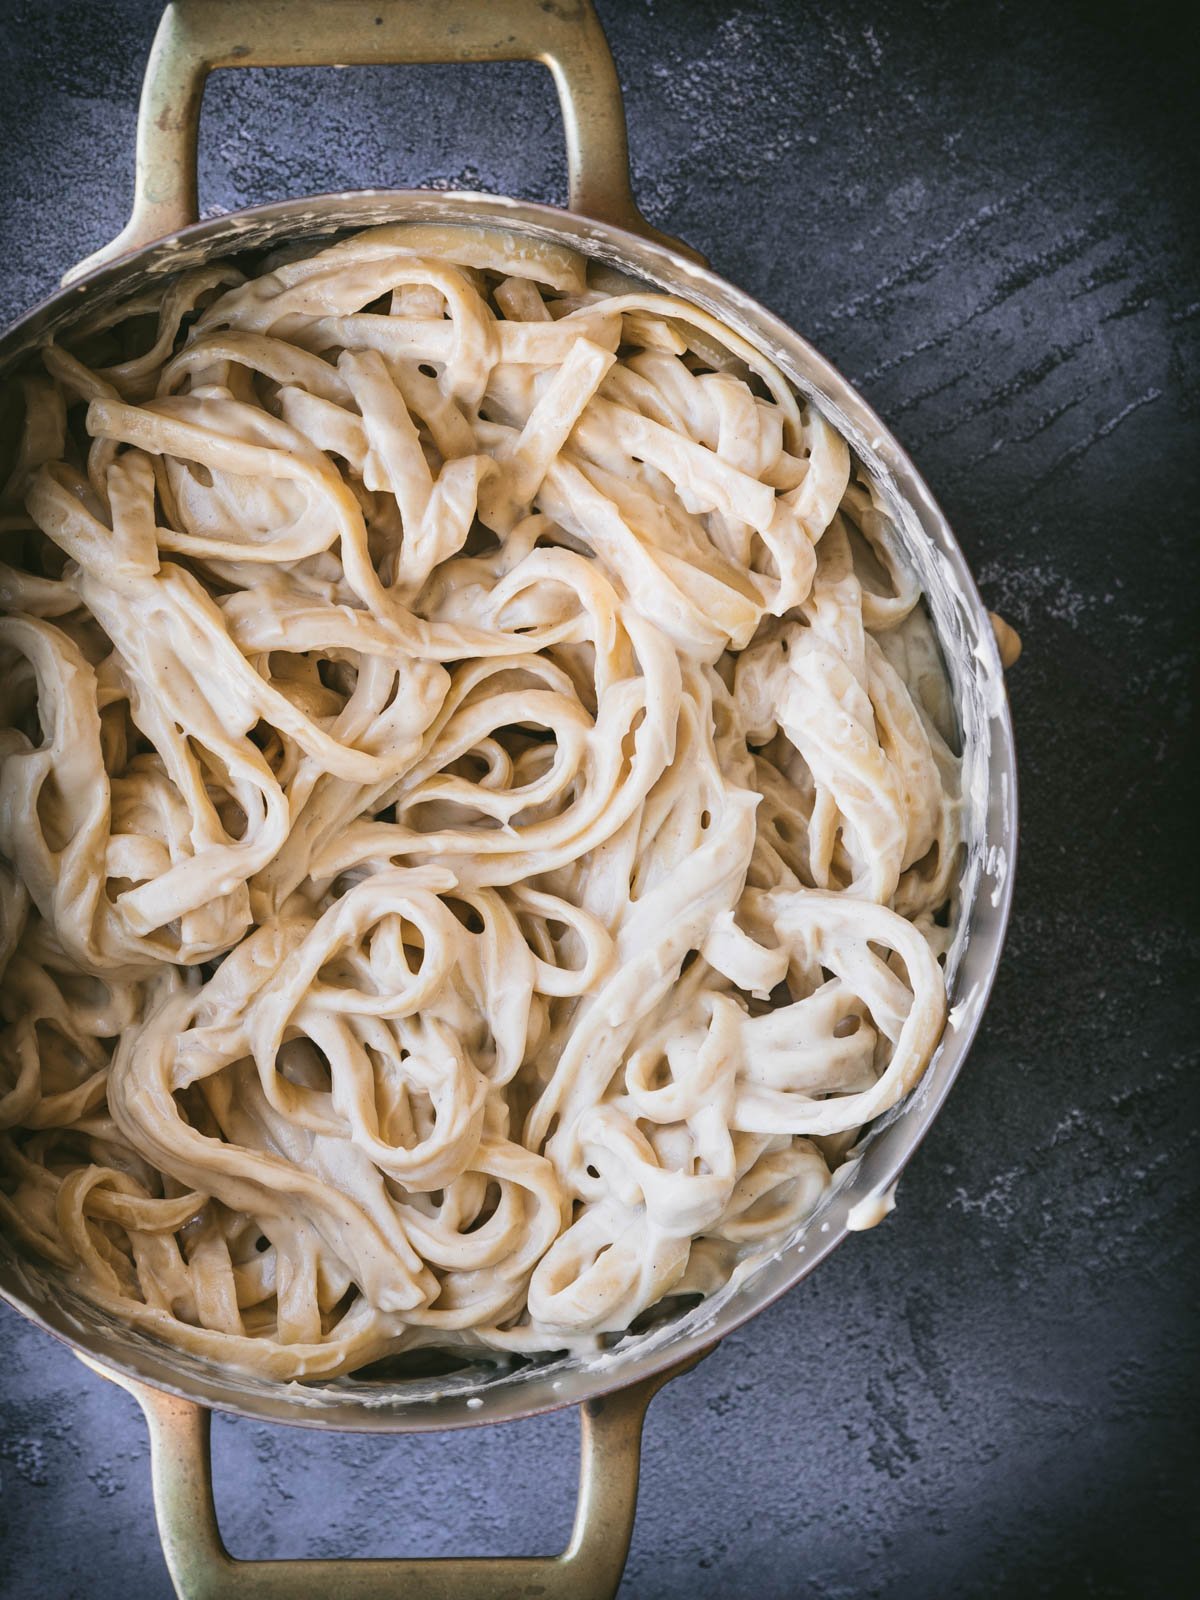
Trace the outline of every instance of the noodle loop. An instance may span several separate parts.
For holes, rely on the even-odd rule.
[[[399,225],[376,229],[249,278],[225,264],[183,273],[168,289],[92,315],[26,374],[0,511],[0,1223],[105,1310],[190,1352],[283,1380],[344,1372],[425,1342],[529,1352],[596,1348],[671,1293],[712,1293],[748,1249],[782,1239],[816,1207],[854,1133],[913,1088],[935,1049],[945,1013],[941,968],[960,857],[954,721],[933,635],[884,513],[841,438],[760,353],[702,311],[662,294],[604,291],[608,276],[565,249],[484,229]]]

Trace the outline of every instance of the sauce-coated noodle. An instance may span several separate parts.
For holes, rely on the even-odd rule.
[[[897,1102],[925,1069],[944,1022],[941,956],[960,857],[954,725],[937,647],[884,515],[841,439],[761,355],[702,311],[631,286],[563,249],[490,231],[407,225],[378,229],[246,279],[230,265],[184,273],[168,291],[91,317],[25,375],[0,513],[0,962],[0,1222],[104,1309],[191,1352],[281,1379],[345,1372],[412,1345],[470,1343],[516,1351],[592,1348],[666,1295],[715,1289],[745,1249],[783,1235],[812,1210],[860,1126]]]

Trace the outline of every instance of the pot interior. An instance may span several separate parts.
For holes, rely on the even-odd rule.
[[[942,1041],[914,1094],[872,1125],[843,1164],[815,1213],[789,1237],[743,1261],[728,1286],[701,1303],[666,1302],[645,1314],[639,1327],[599,1354],[524,1359],[478,1352],[420,1350],[340,1379],[285,1385],[235,1372],[184,1354],[120,1324],[65,1287],[52,1271],[19,1256],[0,1238],[0,1292],[24,1314],[106,1366],[206,1404],[263,1419],[340,1430],[440,1429],[506,1419],[576,1403],[664,1369],[715,1342],[810,1272],[853,1228],[868,1225],[883,1212],[871,1202],[888,1191],[935,1116],[974,1036],[998,962],[1012,889],[1016,836],[1015,758],[1002,673],[987,614],[947,523],[906,454],[858,394],[812,347],[741,291],[656,243],[562,211],[494,196],[369,190],[281,202],[203,222],[87,277],[38,306],[0,338],[0,376],[99,303],[122,299],[214,258],[258,255],[287,241],[319,247],[350,231],[394,221],[485,224],[567,244],[657,289],[677,294],[717,316],[769,355],[844,436],[887,507],[903,558],[919,579],[951,682],[963,754],[964,835],[967,855],[946,975],[950,1010]]]

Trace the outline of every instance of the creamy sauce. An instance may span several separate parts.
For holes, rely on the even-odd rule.
[[[100,1307],[188,1351],[283,1380],[341,1373],[421,1343],[592,1352],[666,1295],[719,1292],[812,1213],[861,1128],[918,1083],[943,1028],[947,906],[960,883],[961,774],[943,664],[888,520],[841,438],[761,354],[706,313],[663,295],[629,291],[564,248],[487,230],[396,224],[245,280],[229,265],[198,267],[42,351],[0,514],[4,718],[0,727],[0,949],[5,965],[0,1068],[0,1221]],[[120,360],[122,323],[151,312],[159,325],[149,350]],[[891,1209],[886,1194],[852,1208],[852,1229]]]
[[[867,1231],[879,1225],[895,1208],[896,1187],[894,1184],[882,1192],[868,1195],[854,1205],[847,1215],[846,1226],[849,1231]]]

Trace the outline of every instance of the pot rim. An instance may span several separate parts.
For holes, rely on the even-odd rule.
[[[988,743],[979,871],[960,911],[962,946],[950,980],[948,1021],[924,1077],[907,1098],[873,1124],[810,1218],[752,1272],[678,1318],[594,1357],[559,1358],[505,1372],[406,1380],[379,1387],[349,1378],[288,1384],[249,1377],[120,1326],[7,1246],[0,1258],[0,1298],[89,1361],[202,1405],[262,1421],[346,1431],[437,1431],[540,1414],[599,1397],[661,1372],[704,1351],[798,1284],[847,1237],[855,1203],[888,1193],[928,1132],[966,1058],[996,975],[1011,906],[1017,850],[1017,778],[1013,732],[998,653],[984,604],[946,518],[905,449],[848,380],[802,336],[735,285],[656,240],[552,206],[466,191],[369,189],[275,201],[202,220],[93,270],[39,302],[0,335],[0,373],[99,300],[125,297],[190,265],[284,241],[320,240],[386,222],[411,221],[498,227],[570,246],[714,312],[778,363],[792,383],[841,431],[889,499],[889,510],[903,527],[905,552],[926,577],[923,561],[936,561],[957,604],[979,682],[989,685],[984,728]],[[962,684],[935,617],[960,716]]]

